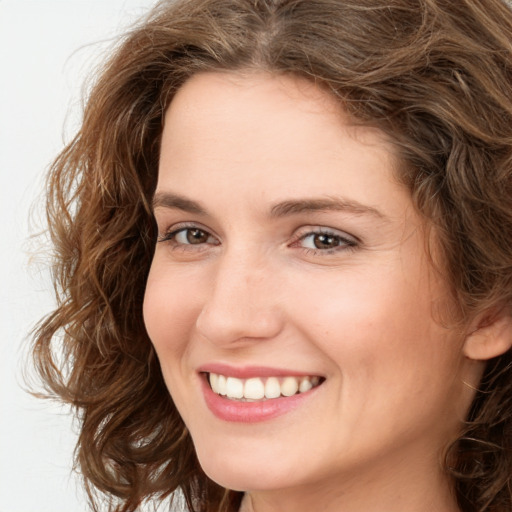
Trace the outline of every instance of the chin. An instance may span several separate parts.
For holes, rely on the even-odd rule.
[[[268,468],[248,469],[244,471],[238,471],[232,467],[219,466],[213,468],[203,469],[209,478],[219,485],[230,490],[245,492],[264,491],[270,491],[284,488],[292,486],[292,482],[287,481],[287,479],[268,470]]]
[[[296,480],[298,475],[296,464],[286,462],[281,459],[279,465],[276,464],[276,455],[270,453],[265,456],[260,449],[256,458],[253,450],[251,454],[234,453],[227,449],[215,449],[215,443],[205,450],[196,449],[200,465],[209,478],[224,488],[239,491],[273,490],[294,485],[291,479]]]

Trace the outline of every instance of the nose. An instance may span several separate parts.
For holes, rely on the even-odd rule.
[[[272,338],[278,335],[283,326],[282,307],[280,306],[281,284],[276,277],[277,272],[273,271],[263,257],[258,261],[239,253],[222,257],[214,263],[215,269],[210,281],[210,286],[196,321],[197,331],[212,343],[225,348]]]

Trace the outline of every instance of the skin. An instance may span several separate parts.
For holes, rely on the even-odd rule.
[[[227,488],[246,491],[242,511],[449,512],[459,511],[441,464],[444,448],[457,434],[481,374],[483,364],[465,355],[466,340],[460,331],[442,325],[432,312],[450,301],[446,285],[432,269],[425,251],[424,221],[412,206],[410,194],[396,179],[397,161],[391,145],[377,129],[354,126],[331,95],[303,79],[254,72],[243,74],[203,73],[192,78],[178,92],[166,114],[154,211],[160,234],[148,280],[144,306],[145,324],[157,353],[168,389],[190,432],[203,470],[214,480]],[[325,377],[325,382],[296,409],[271,420],[257,423],[232,423],[216,418],[205,405],[198,367],[212,362],[238,366],[278,367]],[[329,208],[273,208],[277,203],[334,199],[343,205]],[[314,248],[322,231],[332,235],[332,248]],[[186,227],[201,229],[200,243],[190,243],[190,230],[168,235]],[[171,193],[194,202],[195,210],[190,203],[168,200]]]

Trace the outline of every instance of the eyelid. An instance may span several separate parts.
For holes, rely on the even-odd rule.
[[[203,231],[218,241],[219,239],[216,234],[212,233],[211,229],[207,228],[200,223],[194,222],[181,222],[179,223],[173,224],[164,230],[162,234],[159,233],[157,237],[157,243],[172,241],[177,233],[184,230],[191,229],[197,229]],[[181,245],[188,245],[186,244],[178,244]]]
[[[361,242],[359,238],[344,231],[329,227],[323,226],[304,226],[295,233],[293,241],[290,245],[293,246],[304,240],[310,236],[317,235],[326,235],[339,238],[345,244],[334,248],[326,249],[321,249],[303,248],[304,250],[313,251],[321,253],[330,253],[354,248],[360,245]]]

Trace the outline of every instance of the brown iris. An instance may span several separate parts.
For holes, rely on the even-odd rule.
[[[316,234],[313,240],[314,246],[318,249],[328,249],[338,247],[340,243],[339,237],[333,235],[325,234]]]
[[[208,233],[200,229],[187,229],[186,232],[186,238],[188,243],[193,244],[200,244],[205,243],[207,242],[209,237]]]

